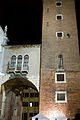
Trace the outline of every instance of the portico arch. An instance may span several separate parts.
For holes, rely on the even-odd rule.
[[[9,105],[13,107],[8,107],[12,110],[9,110],[13,112],[10,112],[11,114],[7,116],[7,117],[11,118],[12,116],[12,119],[15,119],[16,114],[17,115],[16,120],[24,120],[25,118],[25,114],[28,120],[29,119],[33,116],[37,114],[39,109],[39,96],[36,97],[36,95],[40,94],[38,92],[38,91],[37,87],[30,81],[26,78],[19,75],[17,75],[10,77],[9,80],[8,80],[2,84],[2,94],[5,93],[3,97],[3,102],[2,100],[3,104],[2,107],[3,111],[2,114],[2,118],[6,117],[5,115],[5,112],[3,112],[8,110],[4,110],[7,109],[5,106],[9,106]],[[18,102],[15,106],[16,101],[15,103],[16,96],[18,97],[17,100],[18,98]],[[10,102],[10,103],[8,102],[9,100]],[[9,112],[7,113],[8,114]]]
[[[23,89],[21,88],[25,85],[34,89],[37,91],[38,91],[37,87],[30,81],[26,78],[24,77],[19,76],[15,76],[11,78],[1,85],[4,85],[6,91],[7,90],[15,90],[16,89],[20,91],[20,88]]]

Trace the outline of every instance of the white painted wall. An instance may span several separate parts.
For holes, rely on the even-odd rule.
[[[29,55],[29,72],[27,76],[28,80],[32,82],[37,88],[39,91],[39,84],[40,70],[40,45],[35,45],[33,46],[24,46],[26,47],[22,46],[6,46],[4,50],[4,57],[2,69],[2,72],[5,74],[6,78],[4,76],[5,81],[3,80],[5,83],[8,79],[9,75],[6,73],[8,62],[12,61],[11,60],[12,55],[16,55],[17,58],[19,56],[17,55],[22,55],[23,58],[25,55]]]

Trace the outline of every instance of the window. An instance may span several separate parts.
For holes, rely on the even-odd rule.
[[[22,106],[27,107],[28,107],[28,102],[24,102],[23,101]]]
[[[62,6],[62,2],[61,1],[57,1],[59,2],[56,2],[56,7],[61,7]]]
[[[64,56],[60,55],[58,57],[58,69],[62,69],[63,67],[63,57]]]
[[[39,93],[35,93],[35,97],[39,97]]]
[[[47,8],[47,14],[49,12],[49,8]]]
[[[14,109],[14,116],[17,116],[17,109]]]
[[[23,97],[29,97],[29,93],[23,93]]]
[[[17,61],[17,70],[21,70],[22,64],[22,57],[23,56],[19,55]]]
[[[47,28],[49,26],[49,22],[47,22]]]
[[[68,38],[70,38],[70,34],[68,32],[67,37]]]
[[[56,32],[56,37],[59,38],[63,38],[64,37],[64,33],[62,32]]]
[[[29,117],[33,117],[34,115],[34,113],[30,113],[29,116]]]
[[[29,105],[31,106],[29,107],[33,107],[33,103],[31,101]]]
[[[37,103],[36,101],[34,104],[34,107],[38,107],[39,105],[38,101]]]
[[[66,73],[65,73],[59,72],[61,73],[55,73],[55,83],[66,83]]]
[[[26,68],[27,71],[28,69],[29,57],[28,55],[25,55],[24,58],[24,62],[23,67]]]
[[[29,97],[29,93],[25,93],[25,97]]]
[[[34,97],[34,93],[30,93],[30,97]]]
[[[56,20],[62,20],[63,19],[63,15],[62,14],[58,14],[57,16],[56,14]]]
[[[15,104],[17,104],[17,98],[19,97],[15,96]]]
[[[56,91],[55,96],[55,102],[58,103],[66,103],[67,101],[67,92],[65,91]]]
[[[15,67],[16,61],[16,56],[14,54],[11,58],[11,67]]]

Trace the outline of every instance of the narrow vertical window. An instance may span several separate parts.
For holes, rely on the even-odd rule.
[[[14,116],[17,116],[17,109],[14,109]]]
[[[15,96],[15,104],[17,104],[17,96]]]
[[[61,69],[63,68],[63,57],[64,56],[60,55],[58,57],[58,68]]]
[[[24,57],[23,69],[25,70],[29,70],[28,64],[29,62],[29,57],[30,56],[26,55]]]
[[[47,8],[47,14],[49,12],[49,8]]]
[[[11,67],[15,67],[16,61],[16,56],[14,54],[11,58]]]
[[[22,66],[22,56],[20,55],[18,56],[17,65],[17,70],[21,70]]]
[[[33,103],[31,101],[29,105],[31,106],[29,107],[33,107]]]

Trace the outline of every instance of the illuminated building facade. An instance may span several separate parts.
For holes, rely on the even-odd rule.
[[[80,113],[80,60],[79,49],[78,38],[77,27],[75,9],[75,1],[73,0],[43,0],[43,20],[42,39],[42,48],[41,67],[41,75],[40,94],[40,110],[42,113],[48,117],[53,117],[57,114],[64,114],[66,117],[71,119],[74,118],[75,114]]]
[[[8,39],[6,35],[6,27],[4,32],[0,26],[0,83],[0,87],[1,91],[0,98],[0,114],[1,120],[31,120],[33,116],[37,114],[41,112],[46,116],[45,119],[50,118],[48,119],[55,120],[62,120],[64,119],[59,119],[60,116],[65,119],[69,118],[72,120],[75,116],[76,114],[80,114],[80,63],[79,46],[78,41],[77,26],[76,22],[75,5],[74,0],[43,0],[43,13],[42,34],[42,45],[22,45],[8,46],[6,43]],[[38,117],[34,119],[38,120]]]

